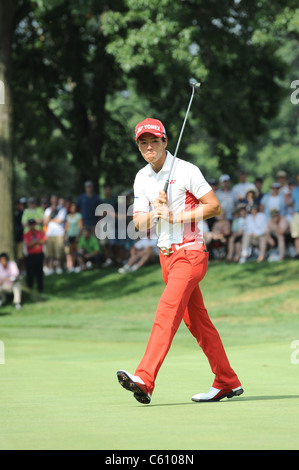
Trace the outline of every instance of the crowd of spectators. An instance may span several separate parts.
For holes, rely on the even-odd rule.
[[[105,198],[101,199],[95,192],[93,183],[89,181],[85,183],[84,191],[75,201],[70,198],[64,198],[53,195],[49,199],[43,198],[39,201],[32,197],[27,200],[22,197],[16,204],[15,213],[16,262],[10,260],[6,253],[0,253],[0,307],[5,302],[7,294],[13,294],[16,309],[21,308],[21,298],[22,292],[20,280],[24,275],[28,289],[33,289],[35,281],[39,294],[43,294],[44,277],[65,272],[76,273],[95,268],[117,267],[119,273],[123,274],[140,269],[143,265],[158,261],[157,238],[152,233],[139,240],[132,240],[128,237],[120,236],[117,220],[118,214],[118,198],[114,196],[110,185],[105,185]],[[292,181],[284,171],[279,171],[273,181],[269,192],[263,193],[263,179],[258,177],[254,182],[248,182],[246,172],[240,172],[238,185],[231,185],[230,175],[223,174],[218,181],[212,179],[210,183],[217,195],[222,207],[222,214],[218,217],[204,222],[204,240],[212,259],[224,259],[228,262],[244,263],[250,260],[258,262],[282,260],[286,257],[299,259],[299,175]],[[96,215],[96,209],[101,203],[113,208],[116,219],[113,226],[107,227],[114,235],[100,241],[96,235],[96,227],[100,217]],[[129,205],[132,201],[132,192],[125,193]],[[127,216],[126,224],[131,221],[132,217]]]
[[[299,175],[294,179],[289,179],[286,171],[278,171],[268,192],[263,192],[263,178],[256,178],[255,182],[248,182],[246,172],[240,172],[238,184],[231,186],[231,180],[229,175],[223,174],[219,181],[212,181],[211,184],[217,195],[222,207],[222,214],[215,219],[211,219],[205,223],[204,238],[211,255],[217,258],[223,258],[230,262],[244,263],[249,260],[255,260],[259,263],[265,260],[270,261],[277,261],[282,260],[286,257],[299,259]]]

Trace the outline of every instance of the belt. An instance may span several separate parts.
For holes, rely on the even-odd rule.
[[[160,252],[165,256],[169,256],[172,254],[173,254],[183,248],[193,245],[197,244],[199,243],[192,241],[194,242],[190,242],[182,244],[172,244],[170,248],[164,247],[159,247]],[[204,245],[203,246],[204,248]]]

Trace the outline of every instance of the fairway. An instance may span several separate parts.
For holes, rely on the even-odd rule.
[[[299,299],[298,280],[299,270],[297,261],[286,261],[282,263],[267,264],[228,265],[224,263],[211,263],[202,287],[207,306],[225,344],[230,361],[240,378],[245,392],[241,397],[210,404],[199,404],[191,402],[192,395],[209,389],[213,381],[207,360],[186,328],[182,324],[160,372],[151,405],[144,406],[135,401],[131,394],[121,388],[116,380],[116,371],[121,367],[133,372],[144,351],[158,300],[163,288],[159,266],[151,266],[123,277],[113,269],[76,275],[54,276],[46,280],[46,302],[41,305],[28,297],[22,311],[16,313],[10,305],[0,309],[0,339],[5,345],[5,364],[0,366],[1,408],[0,449],[75,449],[130,450],[152,449],[163,450],[244,449],[298,449],[299,421],[299,352],[291,348],[291,344],[299,338]]]

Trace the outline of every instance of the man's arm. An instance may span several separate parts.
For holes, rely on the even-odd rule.
[[[167,196],[163,191],[159,193],[159,197],[155,200],[155,209],[153,212],[153,218],[157,217],[169,221],[170,224],[177,223],[184,223],[182,224],[197,222],[211,218],[220,215],[222,210],[220,203],[214,191],[212,190],[207,193],[207,194],[200,198],[200,204],[194,209],[190,211],[185,211],[175,214],[170,210],[168,205]],[[156,202],[160,204],[156,206]]]
[[[143,232],[147,231],[148,230],[154,226],[155,211],[151,211],[151,212],[134,215],[133,220],[138,231]]]

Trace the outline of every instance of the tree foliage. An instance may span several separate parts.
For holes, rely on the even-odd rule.
[[[182,144],[181,153],[189,152],[190,158],[197,159],[192,153],[199,149],[215,162],[211,168],[234,173],[247,145],[267,134],[272,119],[278,115],[281,103],[289,91],[284,81],[288,71],[288,63],[280,53],[280,47],[290,40],[298,41],[298,9],[295,1],[243,0],[153,0],[149,3],[144,0],[116,0],[110,3],[103,0],[30,0],[16,0],[18,7],[15,22],[15,32],[12,42],[14,119],[14,153],[16,157],[19,181],[23,192],[48,193],[52,191],[74,194],[81,190],[82,182],[87,178],[101,184],[108,180],[121,187],[132,186],[134,175],[142,163],[135,148],[133,132],[137,121],[149,115],[160,118],[165,122],[170,140],[170,148],[174,150],[190,94],[189,79],[193,77],[205,83],[193,103],[192,111]]]

